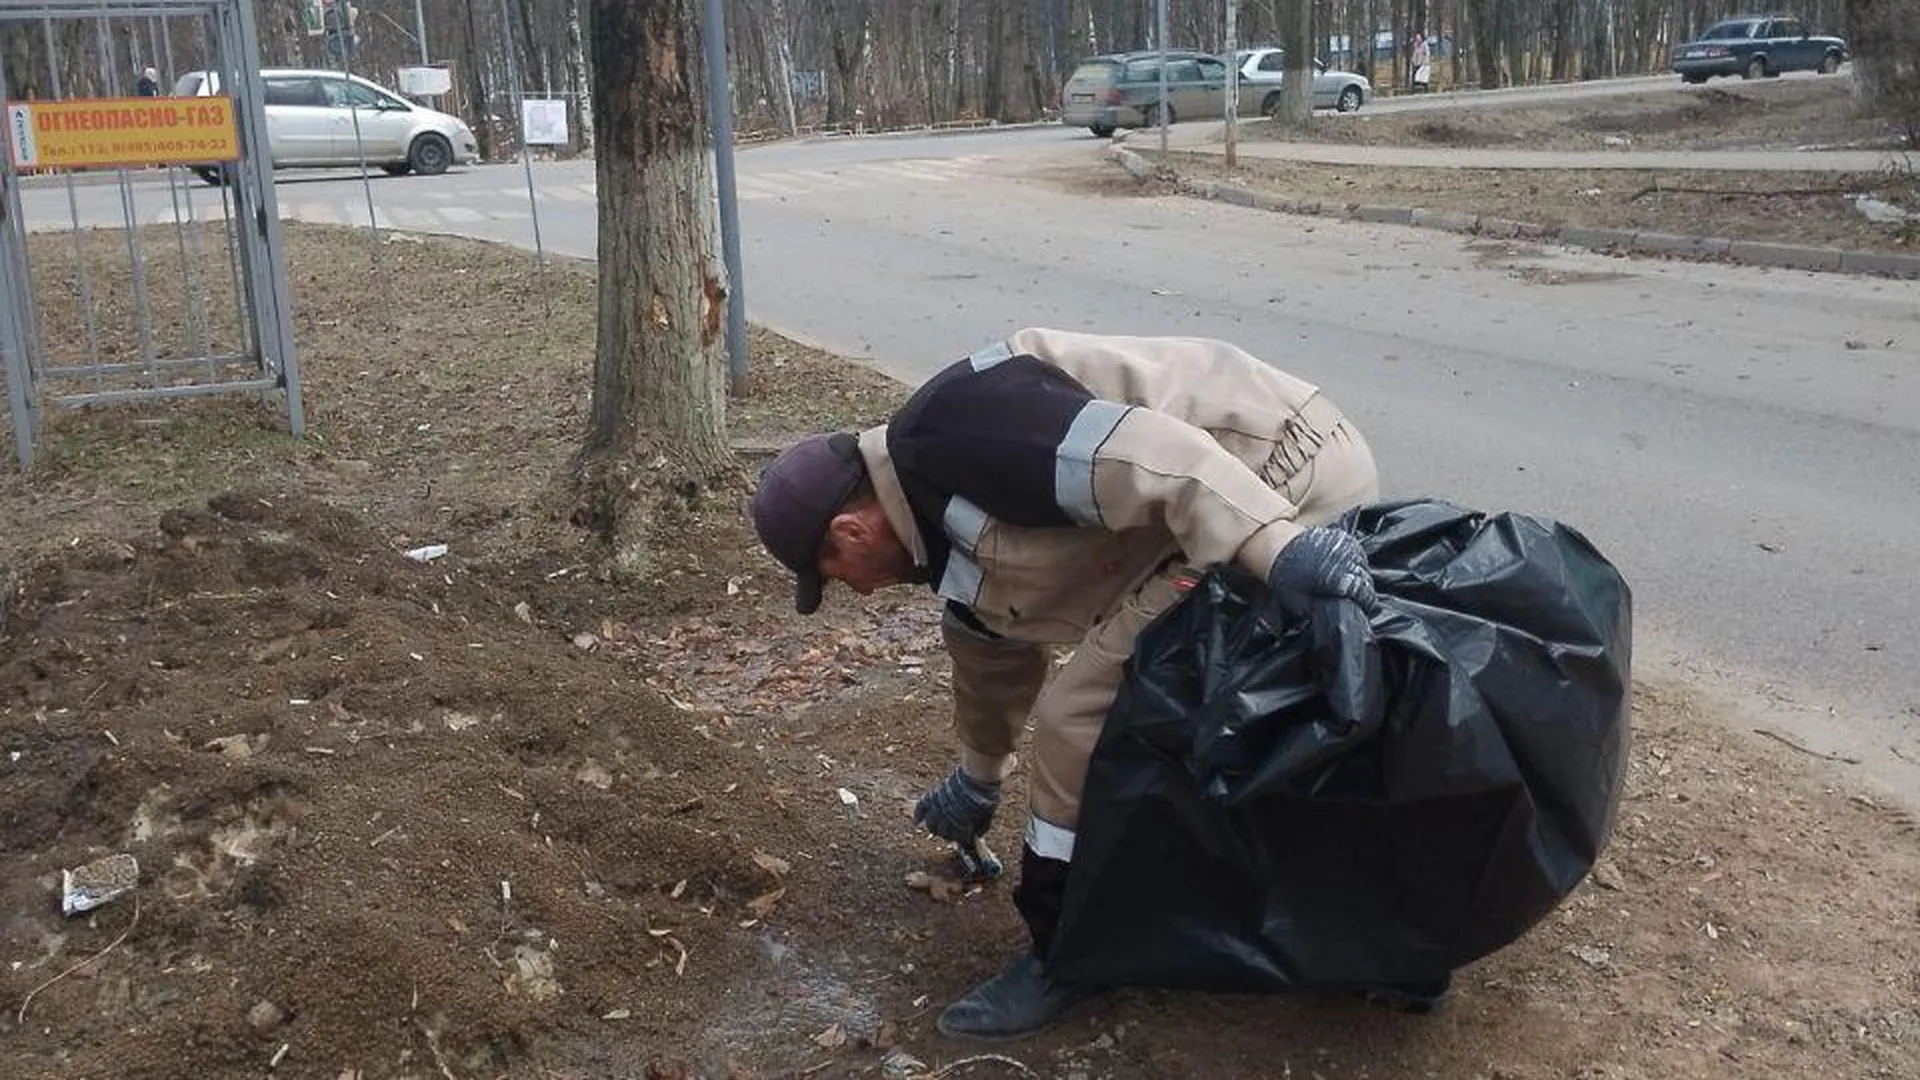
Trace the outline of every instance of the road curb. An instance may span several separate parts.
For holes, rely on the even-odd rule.
[[[1461,212],[1424,208],[1295,200],[1220,180],[1195,180],[1166,165],[1157,165],[1123,145],[1123,137],[1115,137],[1107,152],[1137,181],[1164,179],[1182,194],[1260,210],[1310,216],[1331,216],[1361,222],[1404,225],[1500,239],[1527,239],[1617,255],[1647,255],[1721,261],[1754,266],[1920,280],[1920,255],[1875,252],[1582,226],[1553,226]]]

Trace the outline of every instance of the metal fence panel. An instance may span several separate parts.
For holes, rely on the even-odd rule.
[[[0,24],[16,29],[38,23],[46,70],[0,75],[0,99],[9,100],[9,129],[58,146],[69,164],[20,171],[11,152],[1,161],[0,308],[7,325],[1,333],[17,457],[26,467],[45,427],[42,407],[112,404],[236,392],[280,397],[295,436],[305,428],[281,222],[275,196],[253,5],[242,0],[0,0]],[[85,156],[119,136],[73,134],[168,118],[219,115],[219,101],[171,97],[178,75],[197,70],[213,72],[233,111],[217,125],[225,150],[238,150],[232,164],[196,169],[198,143],[135,130],[92,158]],[[126,88],[143,65],[156,69],[130,96]],[[30,192],[38,214],[29,222],[22,201]],[[168,150],[159,162],[137,156],[156,147]],[[59,194],[64,194],[65,224],[54,221]],[[46,167],[38,147],[22,161]]]

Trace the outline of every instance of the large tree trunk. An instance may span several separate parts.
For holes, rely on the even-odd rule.
[[[1274,117],[1275,123],[1303,129],[1310,123],[1312,102],[1311,93],[1313,73],[1313,59],[1312,0],[1291,0],[1291,7],[1286,11],[1281,44],[1285,51],[1285,68],[1281,99]]]
[[[1854,54],[1854,75],[1859,92],[1871,108],[1881,111],[1905,127],[1911,145],[1920,145],[1920,0],[1848,0],[1847,25]]]
[[[677,499],[691,499],[728,468],[730,456],[723,432],[725,395],[724,332],[727,289],[717,251],[699,0],[590,0],[598,207],[598,322],[590,430],[576,473],[576,523],[592,527],[611,544],[615,569],[645,573],[648,518]]]

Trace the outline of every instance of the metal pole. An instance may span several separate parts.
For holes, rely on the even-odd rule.
[[[747,332],[734,171],[731,102],[729,94],[723,0],[706,0],[703,32],[707,73],[708,107],[713,136],[715,168],[723,257],[727,278],[726,340],[730,386],[738,394],[747,375]]]
[[[415,0],[416,28],[416,38],[419,45],[421,66],[426,66],[430,63],[424,16],[423,0]]]
[[[536,252],[537,277],[545,311],[551,318],[551,298],[548,288],[537,192],[531,167],[530,148],[527,141],[524,95],[518,63],[516,39],[514,35],[511,11],[506,0],[501,0],[501,6],[508,74],[512,86],[514,118],[527,190]]]
[[[1159,146],[1163,161],[1168,153],[1169,125],[1168,119],[1169,107],[1169,91],[1167,66],[1168,0],[1157,0],[1157,15],[1156,44],[1160,59],[1157,116],[1159,128]]]
[[[1237,166],[1237,120],[1239,105],[1239,59],[1237,55],[1237,28],[1236,23],[1239,0],[1226,0],[1225,25],[1225,51],[1227,62],[1225,104],[1225,165],[1229,170]]]

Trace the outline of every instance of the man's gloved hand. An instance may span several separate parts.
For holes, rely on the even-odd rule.
[[[945,779],[917,802],[913,819],[935,836],[966,846],[987,832],[1000,802],[1002,784],[977,782],[956,764]]]
[[[1333,526],[1316,526],[1307,529],[1284,547],[1276,558],[1268,574],[1268,584],[1286,610],[1296,615],[1305,613],[1314,597],[1342,598],[1354,601],[1370,614],[1377,609],[1378,601],[1364,549],[1359,541],[1349,533]]]

